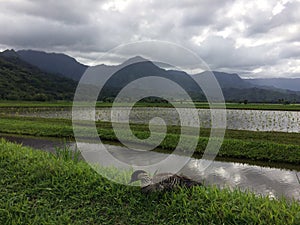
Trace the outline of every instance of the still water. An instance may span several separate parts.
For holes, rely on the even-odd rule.
[[[300,112],[292,111],[280,111],[258,110],[236,110],[228,109],[226,112],[226,117],[227,129],[239,130],[262,131],[294,132],[300,132]],[[130,111],[130,122],[135,123],[148,123],[151,118],[158,117],[163,118],[168,125],[180,125],[180,120],[178,114],[175,109],[169,108],[150,107],[146,108],[138,107]],[[58,109],[54,110],[45,108],[44,110],[36,111],[29,110],[17,112],[17,115],[22,116],[29,116],[47,118],[65,118],[72,119],[72,113],[70,109]],[[88,113],[84,110],[78,110],[77,113],[81,114],[83,119],[92,120],[111,121],[111,110],[107,108],[96,109],[96,110],[94,119],[92,114]],[[206,109],[197,109],[200,121],[201,127],[205,127],[209,128],[211,123],[210,120],[210,110]],[[118,108],[121,114],[127,110],[126,107]],[[176,110],[187,110],[184,108],[180,108]],[[16,115],[16,112],[12,113]]]
[[[221,188],[224,187],[228,187],[232,189],[237,188],[244,190],[251,190],[257,194],[266,195],[274,198],[278,198],[282,196],[300,201],[300,185],[297,179],[297,173],[300,178],[300,168],[294,170],[273,168],[269,167],[264,167],[242,163],[217,161],[213,161],[210,167],[203,171],[201,168],[201,159],[191,158],[184,168],[182,168],[179,174],[183,174],[199,181],[203,181],[204,180],[207,185],[216,185]],[[105,148],[108,149],[110,154],[121,161],[137,165],[152,163],[160,160],[166,158],[167,154],[150,151],[145,152],[142,156],[135,151],[127,149],[123,147],[114,145],[105,145]],[[55,151],[55,147],[63,146],[64,145],[63,141],[56,139],[44,139],[32,137],[0,135],[0,137],[3,137],[8,140],[38,149],[53,152]],[[85,143],[88,147],[93,148],[95,144]],[[69,145],[74,148],[76,143],[72,142],[68,142]],[[174,156],[177,157],[184,157],[182,156]]]

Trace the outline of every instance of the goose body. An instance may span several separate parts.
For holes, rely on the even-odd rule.
[[[167,191],[172,190],[178,187],[189,187],[187,188],[194,186],[202,185],[200,182],[194,181],[189,178],[184,176],[180,176],[176,174],[168,173],[162,173],[156,174],[151,178],[145,171],[141,170],[136,170],[138,171],[133,172],[130,183],[136,181],[140,180],[141,181],[141,185],[142,191],[146,193],[150,192],[161,191]]]

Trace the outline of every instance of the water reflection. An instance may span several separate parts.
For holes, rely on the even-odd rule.
[[[239,188],[242,190],[248,190],[253,191],[258,194],[268,195],[268,196],[277,198],[283,196],[300,200],[300,185],[298,182],[296,175],[297,171],[293,171],[281,169],[262,167],[239,163],[227,163],[214,161],[208,170],[204,171],[199,170],[199,160],[193,158],[188,165],[181,171],[185,174],[191,174],[194,178],[200,177],[204,179],[207,184],[213,184],[220,187]]]
[[[296,171],[282,169],[263,167],[239,163],[213,161],[209,168],[203,171],[203,162],[199,159],[192,158],[189,162],[179,173],[180,174],[186,175],[198,181],[202,181],[204,180],[207,185],[216,185],[221,188],[226,187],[233,189],[238,187],[242,190],[249,190],[258,194],[267,195],[276,198],[283,196],[296,199],[300,201],[300,185],[298,182],[296,175]],[[114,146],[109,146],[109,151],[121,161],[133,164],[146,165],[150,163],[156,162],[165,158],[167,154],[152,152],[148,152],[147,155],[142,156],[138,152]],[[184,156],[176,156],[178,159]],[[176,167],[176,161],[172,166]],[[149,171],[153,173],[157,171]]]
[[[280,111],[258,110],[237,110],[227,109],[227,129],[240,130],[263,131],[295,132],[300,132],[300,112],[292,111]],[[179,125],[180,123],[176,110],[169,108],[149,107],[151,108],[136,108],[130,112],[130,121],[133,123],[148,123],[149,119],[159,116],[165,119],[168,125]],[[17,112],[18,116],[24,116],[48,118],[62,118],[71,119],[72,112],[68,109],[54,110],[48,109],[37,111],[25,111]],[[83,119],[92,120],[111,121],[111,110],[107,108],[96,109],[96,118],[92,118],[92,114],[87,113],[83,110],[78,110],[76,113],[82,114]],[[206,109],[198,109],[201,127],[210,127],[210,110]],[[123,108],[119,108],[120,113],[124,110],[128,110]],[[185,110],[184,108],[180,109],[177,110]],[[15,115],[15,112],[11,113]]]
[[[212,163],[210,167],[203,171],[201,160],[199,159],[192,158],[184,168],[179,173],[186,175],[196,180],[200,181],[204,180],[207,185],[216,185],[220,187],[239,188],[242,190],[250,190],[258,194],[266,195],[277,198],[283,196],[296,199],[300,201],[300,185],[297,180],[296,173],[300,176],[299,172],[290,170],[264,167],[239,163],[215,161]],[[125,162],[120,167],[121,169],[124,164],[124,168],[127,168],[125,164],[140,165],[146,165],[154,163],[167,157],[167,154],[155,152],[144,152],[129,150],[119,146],[109,145],[105,145],[111,155],[112,155],[118,160]],[[23,137],[3,136],[8,140],[17,142],[27,146],[53,152],[54,150],[54,146],[62,146],[64,142],[53,139],[43,139]],[[87,146],[87,149],[91,149],[92,154],[95,149],[95,144],[81,143]],[[106,162],[106,166],[110,166],[111,162],[102,157],[102,162]],[[75,148],[75,143],[73,142],[68,143]],[[91,155],[91,159],[96,161],[98,160]],[[184,156],[174,156],[179,159]],[[176,167],[176,163],[172,164]],[[153,173],[156,171],[150,171]]]

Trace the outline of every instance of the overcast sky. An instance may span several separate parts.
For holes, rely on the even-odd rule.
[[[77,0],[60,1],[52,0],[0,0],[0,51],[8,48],[21,49],[32,49],[65,53],[85,64],[92,64],[99,55],[121,44],[141,40],[160,40],[173,42],[184,46],[194,51],[206,61],[213,70],[238,73],[243,77],[300,77],[300,0],[259,0],[255,1],[239,0],[177,0],[121,0],[109,1],[87,0],[83,1]]]

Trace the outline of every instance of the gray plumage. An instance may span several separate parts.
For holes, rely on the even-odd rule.
[[[134,171],[131,177],[130,183],[140,180],[141,182],[141,187],[143,192],[145,193],[159,191],[167,191],[172,190],[178,187],[185,187],[189,188],[189,187],[202,185],[200,182],[194,181],[189,178],[185,176],[180,176],[176,174],[168,173],[162,173],[156,174],[151,178],[145,171],[141,170]]]

